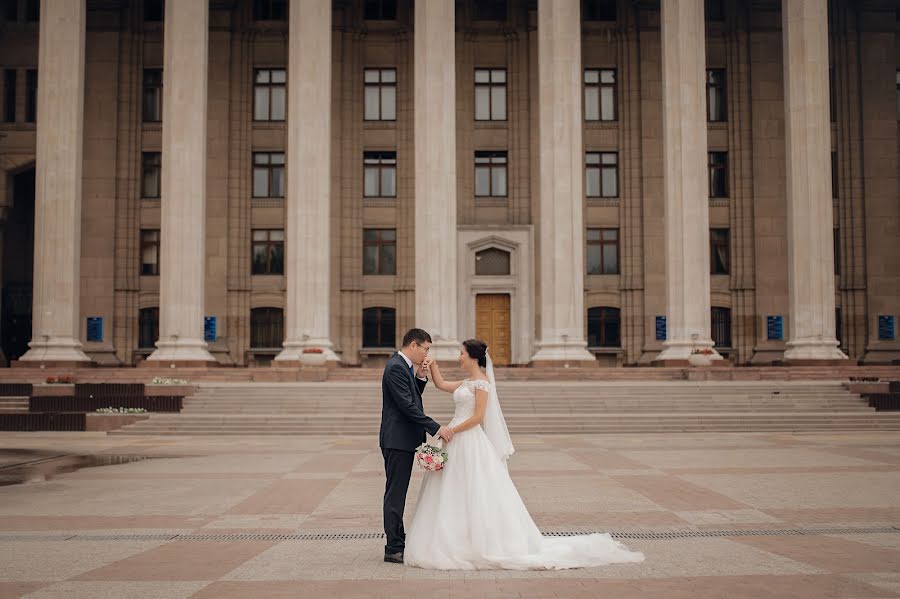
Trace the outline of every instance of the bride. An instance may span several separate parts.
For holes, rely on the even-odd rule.
[[[448,460],[442,471],[426,472],[415,512],[406,538],[405,561],[407,565],[439,570],[526,569],[563,569],[643,561],[643,554],[631,551],[606,534],[545,538],[534,523],[509,475],[506,462],[514,450],[498,400],[491,361],[484,342],[472,339],[462,343],[459,362],[469,376],[464,381],[445,382],[436,363],[427,359],[423,366],[429,369],[436,387],[453,395],[455,414],[449,425],[455,436],[447,447]]]

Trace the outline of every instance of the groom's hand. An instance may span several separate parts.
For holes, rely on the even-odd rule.
[[[446,442],[449,443],[453,436],[452,430],[445,426],[441,426],[437,432],[437,436],[438,436]]]
[[[429,377],[431,373],[430,372],[430,367],[433,361],[431,357],[426,357],[420,365],[419,370],[418,376],[423,377]]]

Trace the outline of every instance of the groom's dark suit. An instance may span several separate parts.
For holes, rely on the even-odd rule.
[[[426,439],[425,431],[434,436],[441,426],[423,412],[422,395],[428,381],[415,378],[413,368],[408,366],[403,356],[398,352],[389,359],[383,373],[382,385],[383,401],[380,434],[380,445],[385,462],[386,482],[384,498],[384,524],[387,541],[385,547],[385,554],[393,554],[404,551],[405,533],[403,526],[403,516],[407,492],[412,470],[414,451]]]

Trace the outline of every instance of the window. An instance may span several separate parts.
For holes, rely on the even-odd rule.
[[[586,183],[585,187],[587,197],[594,197],[613,198],[618,197],[618,154],[614,152],[587,152],[586,157]]]
[[[152,307],[148,308],[143,308],[139,310],[138,328],[138,347],[141,349],[151,349],[155,347],[155,343],[159,336],[159,311],[158,307]]]
[[[363,275],[396,275],[396,229],[365,229],[363,242],[364,246],[363,265]]]
[[[142,178],[141,197],[144,198],[156,199],[160,197],[161,183],[161,152],[142,152]]]
[[[396,152],[371,152],[364,152],[364,197],[396,197]]]
[[[507,151],[475,151],[475,197],[505,197],[507,193]]]
[[[507,119],[506,96],[506,90],[507,74],[506,69],[475,69],[475,121],[503,121]]]
[[[715,348],[732,348],[731,333],[731,312],[729,308],[719,307],[711,307],[711,335]]]
[[[164,11],[164,0],[144,0],[144,22],[159,22],[163,21]]]
[[[16,114],[16,88],[17,72],[13,69],[6,69],[4,72],[4,121],[10,123],[15,122]]]
[[[481,21],[489,20],[494,21],[505,21],[507,17],[507,4],[506,0],[473,0],[473,16],[474,20]]]
[[[828,71],[829,93],[829,103],[830,123],[836,123],[836,93],[834,82],[834,67],[829,67]]]
[[[254,79],[254,121],[285,121],[286,90],[286,69],[256,69]]]
[[[2,8],[3,16],[4,20],[11,22],[16,22],[18,19],[18,0],[2,0]]]
[[[258,21],[267,20],[286,20],[287,16],[287,0],[253,0],[253,18]]]
[[[25,121],[29,123],[35,123],[37,114],[37,93],[38,83],[37,70],[30,69],[26,71],[26,94]]]
[[[724,21],[724,8],[722,0],[705,0],[705,17],[707,21],[714,22],[720,22]]]
[[[726,73],[725,69],[707,69],[707,117],[709,122],[723,122],[727,120],[726,101]]]
[[[730,236],[729,229],[723,229],[715,228],[710,230],[710,238],[711,274],[718,275],[729,274],[729,246]]]
[[[266,307],[251,309],[250,324],[250,349],[272,349],[282,347],[284,336],[284,320],[282,308]]]
[[[162,117],[162,103],[163,97],[162,92],[163,82],[162,69],[144,69],[143,74],[143,122],[160,122]]]
[[[728,198],[728,175],[727,152],[708,152],[709,178],[709,194],[710,198]]]
[[[508,276],[511,272],[510,253],[501,249],[493,248],[489,248],[475,253],[475,274],[481,276]]]
[[[833,150],[831,153],[831,181],[832,199],[839,199],[839,190],[838,167],[837,154]]]
[[[40,13],[40,0],[26,0],[26,20],[31,22],[35,22],[39,21]]]
[[[617,120],[616,107],[616,96],[617,74],[616,69],[585,69],[584,74],[584,112],[586,121],[613,121]]]
[[[584,21],[616,21],[617,17],[616,0],[583,0],[582,5],[582,17]]]
[[[253,198],[284,198],[284,165],[285,158],[283,152],[254,152],[253,157]]]
[[[397,83],[396,68],[384,68],[382,69],[364,69],[364,91],[365,97],[364,120],[371,121],[396,121],[396,89]]]
[[[364,18],[367,20],[396,20],[397,0],[364,0]]]
[[[378,307],[363,309],[363,348],[396,348],[396,312],[394,308]]]
[[[618,229],[614,228],[603,229],[597,228],[587,229],[587,275],[619,274],[619,248]]]
[[[278,275],[283,274],[284,256],[284,230],[252,230],[252,275]]]
[[[141,230],[140,234],[141,268],[141,276],[159,276],[159,271],[160,231],[158,230]]]
[[[840,347],[843,346],[842,337],[842,316],[840,307],[835,307],[835,335]]]
[[[620,327],[620,309],[610,307],[593,307],[588,309],[587,328],[588,326],[587,343],[589,348],[617,348],[621,346]]]
[[[900,70],[897,70],[896,75],[896,93],[897,115],[897,120],[900,121]],[[900,9],[898,9],[898,13],[900,13]]]
[[[841,272],[841,260],[840,229],[837,227],[833,227],[833,249],[834,271],[834,275],[839,276]]]

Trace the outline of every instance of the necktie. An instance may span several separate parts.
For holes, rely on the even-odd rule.
[[[412,364],[410,367],[411,376],[412,375],[414,379],[415,377],[415,372],[414,367]]]

